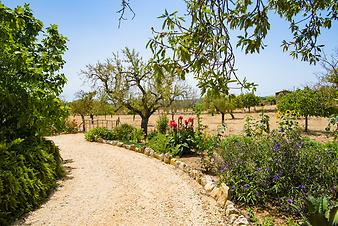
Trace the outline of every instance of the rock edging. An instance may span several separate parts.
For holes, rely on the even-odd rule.
[[[172,155],[168,153],[164,154],[160,154],[148,147],[136,147],[136,145],[129,145],[119,141],[115,141],[99,139],[96,142],[108,144],[120,147],[143,154],[150,157],[155,158],[167,164],[169,164],[182,171],[188,174],[192,178],[198,182],[203,187],[206,194],[210,196],[215,199],[217,203],[220,207],[225,209],[225,214],[228,219],[228,224],[236,226],[243,226],[252,225],[240,212],[235,206],[234,203],[228,200],[229,196],[229,188],[225,183],[218,184],[214,181],[210,175],[205,175],[199,170],[193,169],[185,163],[176,159]]]

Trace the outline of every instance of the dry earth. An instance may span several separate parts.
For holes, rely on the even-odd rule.
[[[270,125],[272,129],[277,128],[277,123],[276,106],[265,106],[263,107],[256,107],[254,110],[253,108],[251,113],[238,110],[234,113],[235,119],[231,119],[230,114],[226,115],[225,121],[227,128],[225,135],[234,134],[239,134],[243,131],[243,127],[245,120],[246,116],[251,116],[258,120],[263,110],[270,118]],[[317,141],[327,141],[328,139],[324,133],[325,128],[328,124],[328,119],[319,117],[309,117],[309,133],[303,134]],[[94,125],[96,127],[97,119],[102,120],[111,120],[115,121],[119,118],[122,123],[126,123],[131,124],[135,126],[140,127],[141,118],[137,115],[133,116],[134,115],[113,115],[111,116],[98,116],[94,117]],[[201,119],[202,117],[202,123],[206,128],[207,133],[215,133],[217,129],[221,124],[221,114],[216,114],[212,116],[211,114],[203,113]],[[161,114],[157,112],[150,117],[149,124],[149,129],[150,131],[154,130],[154,126],[156,125],[156,122],[160,115]],[[191,116],[196,118],[193,113],[189,113],[181,112],[183,113],[178,113],[173,117],[177,120],[178,116],[182,115],[186,118]],[[300,126],[304,128],[304,119],[302,118],[298,120]],[[78,123],[81,123],[81,120],[79,116],[74,117]],[[99,121],[99,126],[105,126],[103,121],[101,125]],[[89,120],[91,118],[87,117],[85,118]],[[167,116],[171,119],[171,115]],[[89,121],[87,126],[90,126]]]
[[[200,186],[186,175],[161,162],[149,158],[141,154],[104,144],[90,143],[85,141],[82,134],[63,135],[50,138],[60,147],[62,156],[70,173],[67,180],[61,181],[59,188],[41,208],[31,213],[22,221],[21,225],[146,225],[225,225],[225,217],[221,209],[217,207],[214,200],[202,194],[202,190]]]

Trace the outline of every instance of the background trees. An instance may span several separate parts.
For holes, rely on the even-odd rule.
[[[73,114],[78,114],[81,116],[82,122],[83,131],[86,131],[85,120],[85,116],[88,115],[93,114],[94,112],[94,98],[96,94],[96,92],[85,92],[81,91],[77,94],[78,98],[78,99],[70,103],[71,110]]]
[[[238,101],[238,105],[244,108],[247,108],[249,111],[250,112],[251,107],[253,107],[257,106],[260,102],[260,98],[253,93],[248,93],[246,94],[242,94],[237,97]]]
[[[207,95],[205,96],[204,101],[204,107],[208,109],[209,110],[213,110],[213,109],[217,112],[221,114],[221,122],[223,126],[224,124],[225,118],[225,114],[230,114],[233,120],[235,118],[233,112],[238,106],[238,103],[237,98],[234,94],[228,95],[223,95],[215,94],[210,91],[209,91]]]
[[[147,127],[150,116],[157,110],[162,107],[167,107],[179,96],[184,95],[183,87],[179,85],[173,75],[164,72],[166,76],[160,77],[155,75],[155,70],[162,70],[162,68],[154,68],[144,62],[139,55],[133,50],[126,48],[122,52],[123,58],[120,57],[118,53],[113,55],[113,58],[107,59],[105,63],[98,63],[94,65],[87,65],[85,70],[81,72],[92,82],[93,86],[98,88],[107,95],[110,101],[116,105],[121,105],[141,116],[141,127],[147,135]]]
[[[277,105],[278,111],[285,112],[289,110],[294,110],[300,115],[305,117],[305,131],[308,132],[308,117],[310,116],[325,117],[329,116],[337,110],[333,104],[334,97],[332,92],[326,92],[322,90],[316,90],[306,87],[303,89],[299,89],[283,96],[278,100]]]

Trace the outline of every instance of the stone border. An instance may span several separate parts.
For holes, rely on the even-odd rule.
[[[225,183],[218,184],[214,181],[210,175],[205,175],[199,170],[193,169],[185,163],[176,159],[172,155],[168,153],[164,154],[160,154],[156,152],[152,149],[148,147],[142,147],[140,148],[135,145],[129,145],[119,141],[115,141],[99,139],[98,138],[97,142],[107,144],[124,148],[129,150],[134,151],[159,160],[171,165],[180,170],[186,173],[193,179],[197,181],[204,189],[207,195],[208,195],[215,199],[217,203],[220,207],[225,209],[225,214],[228,219],[228,223],[235,226],[242,226],[253,225],[240,212],[234,205],[234,203],[228,200],[229,196],[229,188]]]

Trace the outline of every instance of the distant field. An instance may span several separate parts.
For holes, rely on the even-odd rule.
[[[256,107],[256,112],[253,108],[251,113],[238,111],[234,113],[236,119],[231,119],[231,115],[226,115],[225,119],[226,127],[227,125],[226,135],[233,134],[240,134],[243,130],[243,126],[245,121],[245,117],[250,115],[255,118],[258,119],[262,111],[262,107]],[[305,135],[310,137],[318,141],[323,141],[328,140],[324,133],[326,127],[328,123],[328,118],[323,118],[309,117],[309,133]],[[202,116],[202,123],[206,128],[207,133],[215,133],[220,125],[221,123],[221,115],[216,113],[213,117],[211,114],[204,113]],[[119,117],[121,123],[126,123],[131,124],[135,126],[140,127],[141,119],[137,114],[134,119],[133,115],[132,115],[109,115],[105,116],[95,116],[93,120],[105,120],[103,119],[112,120],[117,120]],[[270,125],[271,129],[277,128],[277,121],[276,112],[272,112],[275,110],[275,106],[264,106],[265,113],[270,117]],[[156,113],[152,115],[149,121],[149,131],[153,131],[157,120],[161,113]],[[183,115],[185,119],[191,116],[197,118],[191,113],[178,113],[174,116],[177,121],[178,115]],[[304,119],[299,119],[299,125],[304,129]],[[73,117],[80,123],[82,119],[78,116]],[[172,115],[170,114],[167,118],[171,119]],[[89,116],[85,118],[90,120]]]

